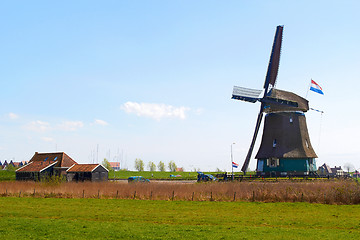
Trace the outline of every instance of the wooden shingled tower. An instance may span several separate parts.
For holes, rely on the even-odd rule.
[[[256,156],[257,162],[257,174],[263,176],[305,176],[315,174],[316,170],[316,166],[315,159],[317,156],[311,145],[307,128],[305,114],[309,109],[307,100],[291,92],[280,90],[275,88],[280,59],[283,29],[283,26],[277,26],[273,45],[263,90],[258,90],[234,86],[232,99],[240,100],[254,103],[258,101],[261,103],[260,110],[258,115],[252,140],[246,158],[242,167],[244,174],[247,170],[264,113],[266,113],[261,144]],[[263,92],[262,98],[259,96]]]

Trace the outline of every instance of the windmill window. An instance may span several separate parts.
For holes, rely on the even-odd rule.
[[[277,140],[275,138],[273,141],[273,148],[275,148],[277,144]]]
[[[309,148],[309,145],[307,139],[305,139],[305,143],[307,148]]]

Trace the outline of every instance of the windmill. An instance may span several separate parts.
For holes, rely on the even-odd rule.
[[[308,101],[294,93],[275,88],[279,66],[281,50],[283,30],[283,26],[277,26],[273,45],[263,90],[252,89],[234,86],[232,99],[254,103],[261,102],[260,110],[258,115],[252,140],[248,152],[241,170],[245,173],[248,168],[253,150],[263,117],[264,113],[266,114],[261,144],[256,156],[257,162],[257,173],[261,175],[279,176],[296,175],[308,175],[314,173],[316,170],[315,158],[317,157],[312,147],[310,142],[304,113],[309,110]],[[262,98],[259,96],[263,92]]]

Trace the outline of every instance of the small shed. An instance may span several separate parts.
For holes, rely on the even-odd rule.
[[[107,181],[108,179],[108,171],[110,171],[100,164],[75,164],[67,170],[67,181]]]

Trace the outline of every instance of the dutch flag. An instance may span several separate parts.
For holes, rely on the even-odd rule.
[[[232,167],[234,168],[238,168],[239,165],[237,163],[233,162],[232,163]]]
[[[320,94],[324,95],[324,94],[321,87],[315,82],[316,81],[311,80],[310,90]]]

